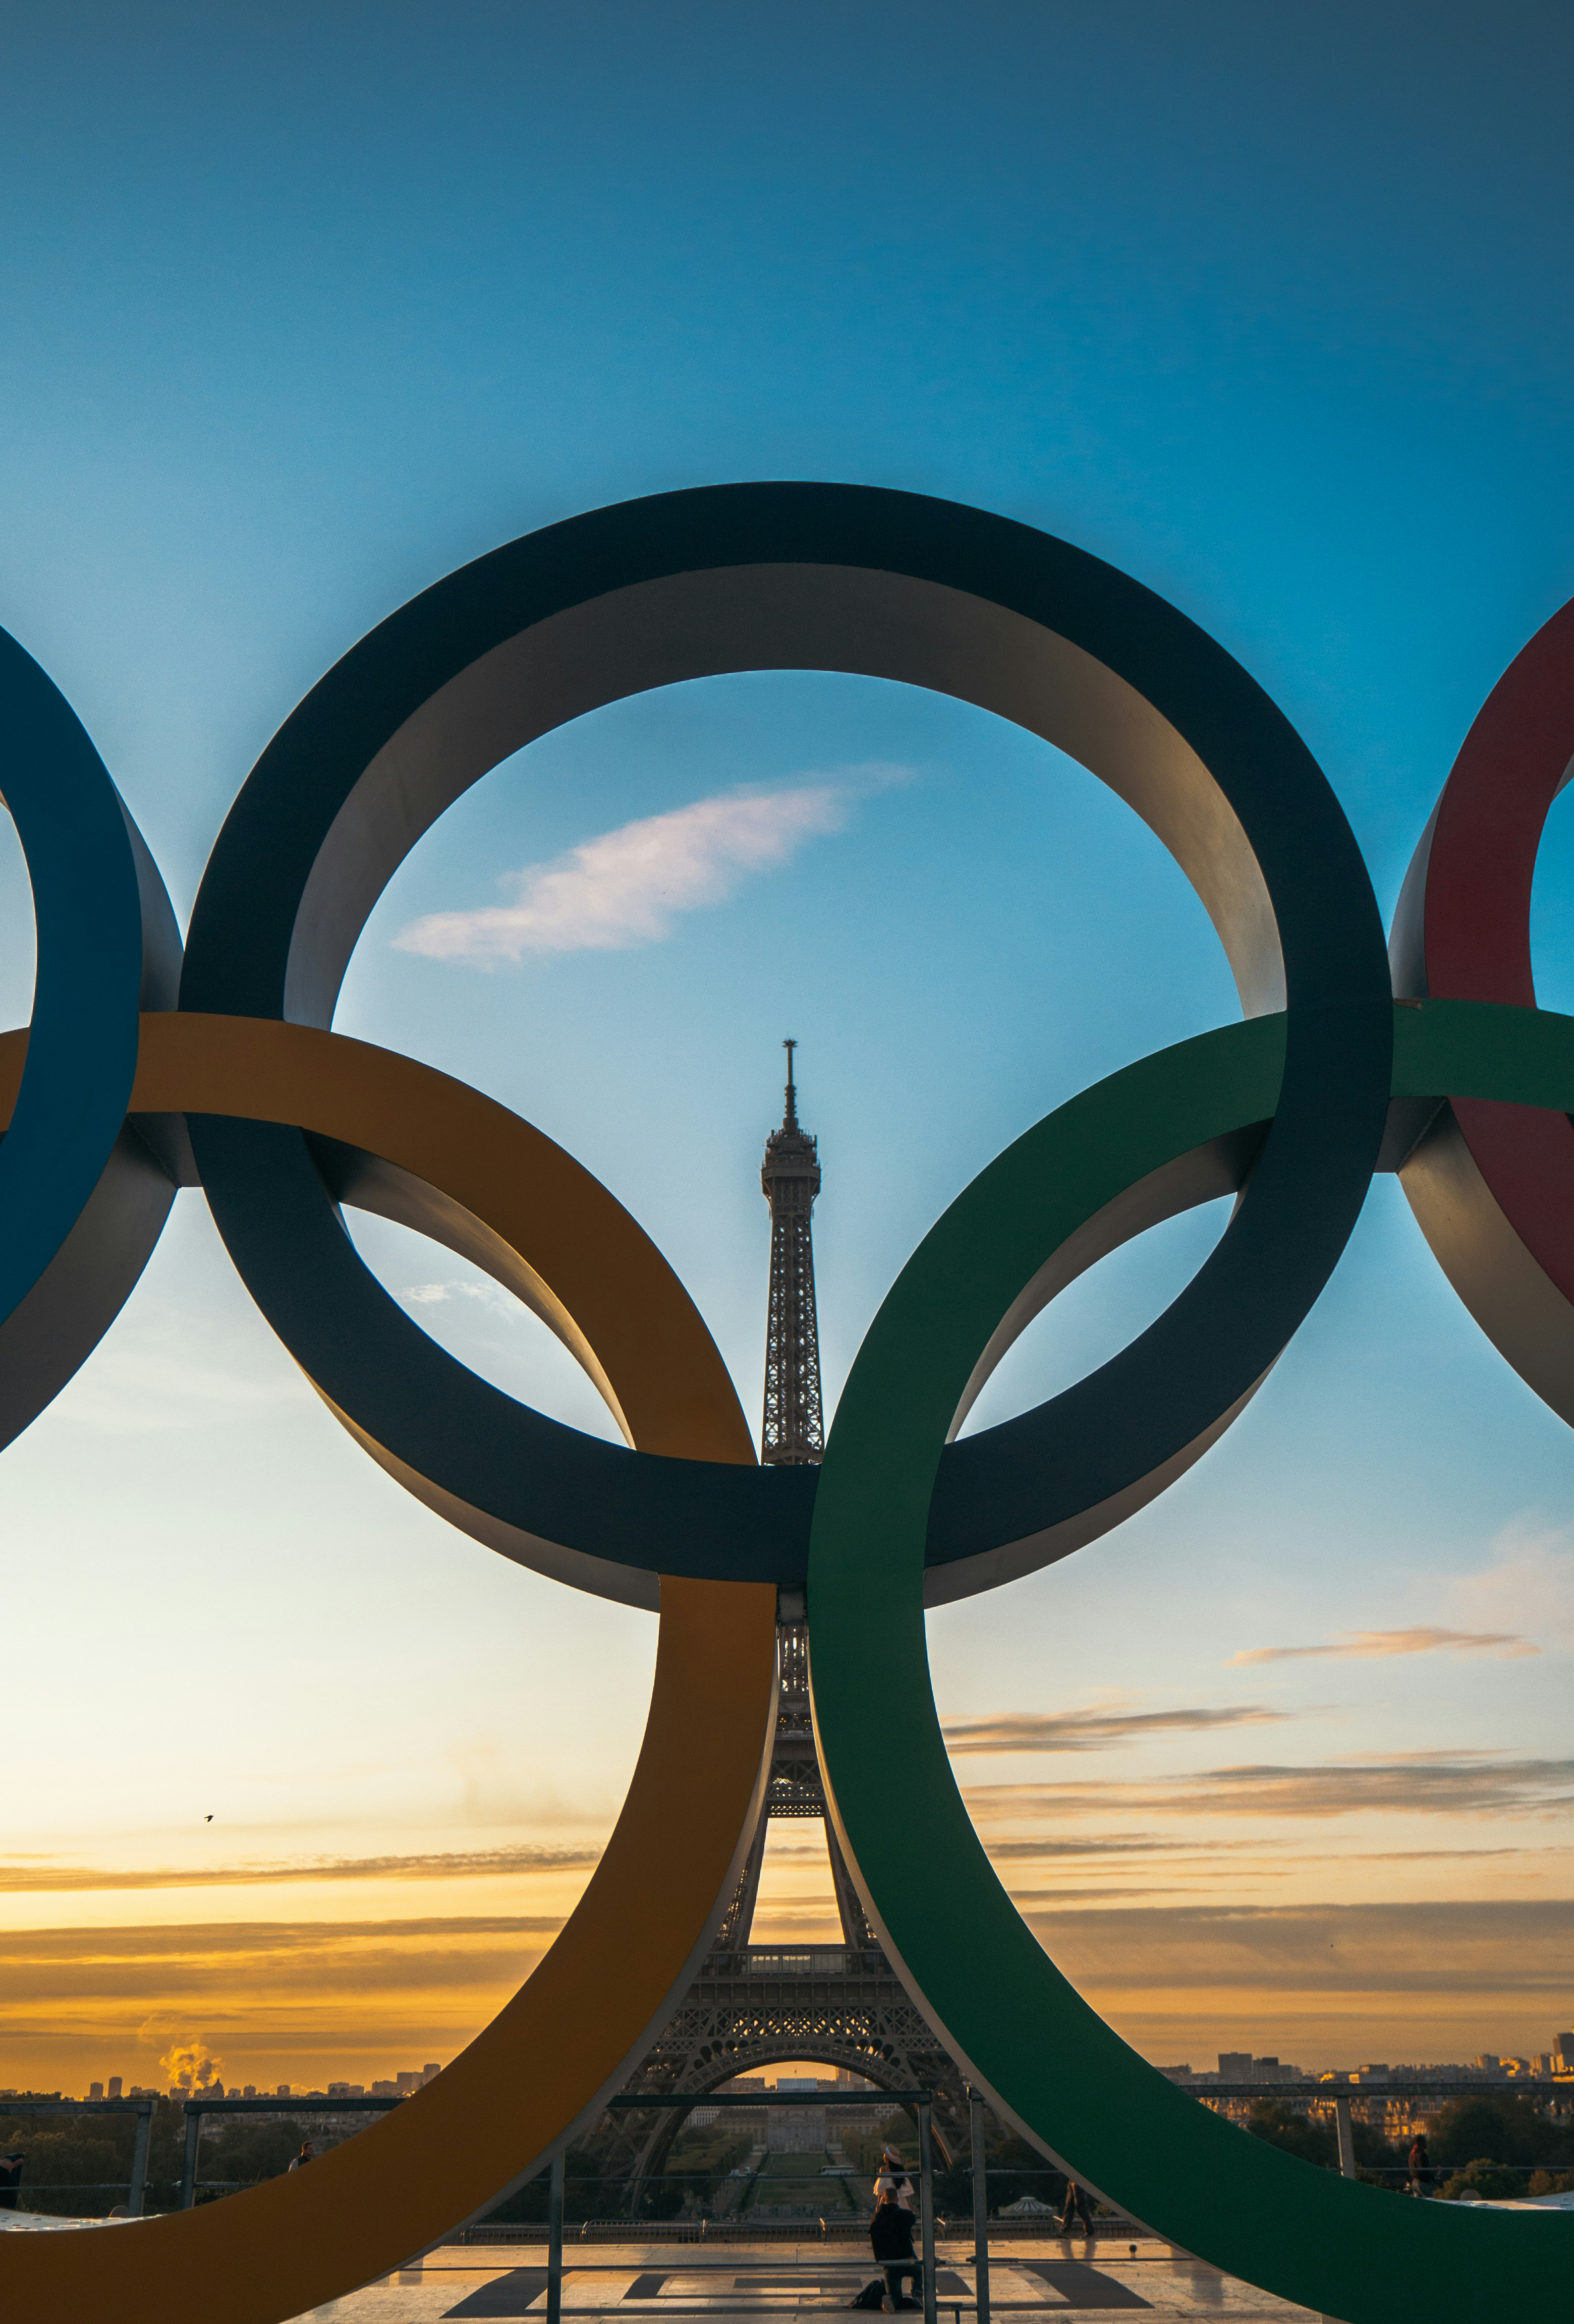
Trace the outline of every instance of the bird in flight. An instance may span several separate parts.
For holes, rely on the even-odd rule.
[[[210,1824],[213,1820],[212,1814],[208,1814],[205,1818],[205,1821]]]

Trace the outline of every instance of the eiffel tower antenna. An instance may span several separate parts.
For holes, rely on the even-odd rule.
[[[822,1185],[817,1139],[803,1131],[798,1119],[794,1065],[795,1038],[788,1038],[782,1045],[788,1055],[782,1123],[766,1140],[761,1185],[772,1213],[772,1243],[761,1459],[765,1465],[816,1464],[823,1456],[824,1438],[810,1211]]]

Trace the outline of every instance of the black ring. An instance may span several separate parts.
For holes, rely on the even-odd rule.
[[[1271,1367],[1322,1287],[1357,1216],[1384,1127],[1393,1035],[1383,929],[1365,866],[1338,801],[1305,744],[1266,695],[1208,635],[1135,581],[1069,545],[996,515],[913,495],[847,485],[765,483],[668,494],[589,513],[508,544],[440,582],[375,629],[318,684],[273,740],[231,808],[196,899],[181,991],[182,1008],[329,1023],[356,937],[403,856],[456,796],[523,743],[599,704],[688,678],[766,668],[831,669],[919,683],[995,710],[1068,749],[1130,801],[1179,860],[1216,922],[1249,1013],[1287,1009],[1287,1057],[1279,1106],[1225,1237],[1171,1307],[1109,1364],[1035,1410],[947,1449],[928,1536],[931,1600],[962,1595],[1061,1555],[1143,1503],[1214,1437]],[[191,1124],[198,1163],[226,1244],[262,1309],[340,1416],[415,1491],[495,1546],[605,1592],[649,1603],[656,1573],[795,1582],[804,1574],[813,1471],[742,1471],[619,1450],[537,1414],[481,1381],[422,1333],[365,1267],[337,1219],[331,1187],[301,1133],[204,1117]]]

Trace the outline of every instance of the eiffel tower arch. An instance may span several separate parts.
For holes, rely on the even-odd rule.
[[[621,2095],[690,2098],[696,2104],[730,2078],[774,2063],[805,2061],[856,2073],[880,2088],[934,2090],[933,2126],[941,2149],[959,2153],[967,2138],[968,2095],[962,2074],[909,1995],[868,1922],[829,1819],[810,1706],[807,1629],[802,1606],[784,1594],[778,1630],[778,1702],[775,1737],[759,1819],[734,1896],[691,1985]],[[761,1182],[772,1213],[772,1250],[762,1461],[769,1465],[815,1462],[824,1449],[810,1214],[821,1184],[817,1143],[798,1123],[791,1040],[783,1121],[767,1141]],[[750,1941],[770,1821],[777,1818],[822,1821],[841,1936],[840,1943],[763,1948]],[[649,2115],[632,2108],[606,2116],[594,2143],[603,2176],[636,2205],[645,2182],[661,2171],[689,2110],[668,2106]]]
[[[760,1818],[736,1890],[707,1957],[662,2034],[624,2088],[623,2097],[685,2097],[697,2105],[723,2082],[773,2063],[805,2061],[858,2074],[880,2088],[934,2090],[934,2130],[943,2151],[962,2152],[968,2133],[968,2096],[962,2074],[911,1998],[869,1923],[825,1813],[825,1796],[809,1711],[806,1625],[792,1618],[778,1626],[780,1683],[775,1741]],[[842,1942],[763,1949],[750,1940],[770,1821],[822,1819]],[[660,2173],[689,2109],[667,2107],[648,2116],[634,2109],[610,2115],[596,2144],[602,2174],[636,2205],[646,2181]]]

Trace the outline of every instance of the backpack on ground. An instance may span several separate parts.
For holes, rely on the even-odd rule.
[[[885,2289],[883,2278],[876,2278],[865,2286],[850,2304],[853,2310],[880,2311],[883,2308]]]

